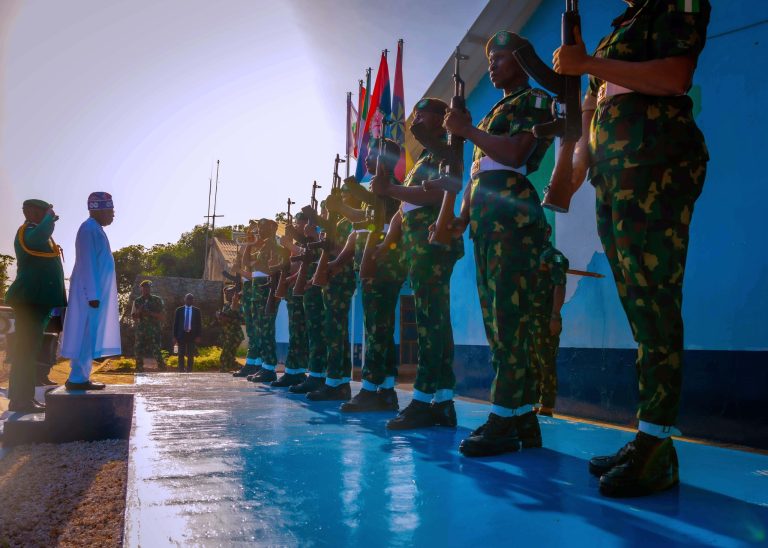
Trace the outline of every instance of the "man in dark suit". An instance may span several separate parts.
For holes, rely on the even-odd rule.
[[[185,297],[185,305],[177,308],[175,314],[173,332],[175,344],[178,345],[178,364],[180,373],[185,371],[185,356],[186,358],[186,371],[191,373],[193,365],[196,348],[196,344],[200,342],[200,337],[202,329],[201,322],[201,314],[199,308],[193,306],[194,296],[189,292]]]

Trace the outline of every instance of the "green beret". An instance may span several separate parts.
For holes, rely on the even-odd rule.
[[[226,293],[230,293],[234,291],[235,290],[235,286],[233,285],[226,285],[224,288],[224,292]]]
[[[519,36],[514,33],[502,30],[494,34],[488,41],[485,49],[486,57],[490,57],[491,52],[495,51],[506,50],[511,51],[515,50],[518,43]]]
[[[308,217],[304,212],[300,211],[294,215],[294,219],[297,221],[308,221]]]
[[[414,110],[425,112],[428,112],[440,115],[444,115],[449,106],[443,101],[437,98],[426,97],[423,98],[415,105]]]
[[[152,281],[148,280],[143,280],[140,284],[139,283],[140,287],[146,286],[150,286],[152,285]]]
[[[35,207],[40,208],[46,210],[52,207],[52,205],[48,203],[43,200],[37,199],[28,199],[23,202],[23,207]]]

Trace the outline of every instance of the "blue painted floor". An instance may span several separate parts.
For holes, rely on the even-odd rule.
[[[615,500],[599,496],[596,479],[587,474],[587,458],[613,452],[633,436],[628,432],[558,419],[541,418],[545,447],[493,458],[467,459],[456,448],[469,431],[486,420],[488,405],[457,401],[460,428],[391,433],[383,426],[390,414],[341,415],[337,403],[309,403],[305,398],[218,374],[163,374],[139,377],[130,456],[125,545],[130,546],[199,545],[338,546],[540,546],[643,546],[768,544],[768,456],[692,443],[676,442],[681,464],[681,487],[666,493],[643,499]],[[411,400],[408,392],[400,392],[401,409]]]

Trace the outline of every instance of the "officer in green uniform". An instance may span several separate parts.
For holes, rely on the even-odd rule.
[[[274,387],[290,387],[306,381],[306,370],[308,359],[308,343],[305,314],[302,297],[293,295],[293,289],[289,288],[285,298],[288,316],[288,350],[285,362],[284,374],[270,385]],[[293,216],[293,233],[303,236],[307,221],[307,217],[302,211]],[[281,239],[280,245],[292,255],[300,254],[301,250],[290,235],[286,234]],[[293,262],[291,270],[297,270],[297,266]]]
[[[670,436],[675,434],[681,389],[683,348],[682,289],[692,213],[704,182],[708,155],[703,136],[694,122],[692,99],[685,94],[690,89],[697,60],[705,44],[711,8],[709,0],[632,0],[624,13],[613,21],[613,31],[600,42],[593,56],[588,55],[579,35],[575,45],[558,48],[553,58],[556,71],[572,75],[590,74],[590,85],[583,104],[583,126],[587,128],[572,157],[561,153],[559,160],[572,163],[571,184],[577,189],[587,172],[595,189],[598,231],[638,348],[637,367],[639,386],[638,435],[614,456],[592,458],[589,471],[600,477],[600,491],[609,496],[643,495],[670,488],[678,483],[678,461]]]
[[[277,380],[276,369],[277,361],[275,336],[276,306],[274,311],[268,313],[266,307],[270,292],[269,266],[277,261],[278,249],[276,237],[277,223],[272,220],[264,218],[259,220],[259,247],[254,259],[253,287],[254,295],[252,307],[256,320],[256,328],[260,351],[259,355],[263,361],[258,372],[247,377],[250,382],[270,383]]]
[[[400,291],[406,276],[401,249],[398,247],[385,254],[381,254],[375,262],[373,277],[361,279],[361,290],[365,343],[365,356],[362,374],[362,390],[350,401],[341,405],[342,412],[382,411],[398,411],[397,395],[394,389],[395,383],[397,359],[394,341],[395,315]],[[361,200],[369,208],[361,209],[343,204],[336,204],[329,199],[329,208],[334,207],[357,227],[350,236],[343,252],[333,263],[339,263],[350,245],[354,246],[354,266],[356,271],[360,272],[365,248],[371,245],[381,245],[381,241],[388,228],[386,223],[382,232],[376,232],[368,211],[389,221],[399,208],[399,201],[385,197],[383,201],[376,199],[373,193],[349,180],[359,191],[359,196],[350,191],[350,202]],[[400,157],[400,146],[393,140],[372,139],[369,145],[370,151],[366,159],[366,169],[382,182],[382,186],[400,185],[393,174]],[[380,239],[373,244],[368,242],[371,237]],[[373,211],[377,203],[384,211]],[[379,158],[380,143],[383,148],[383,157]],[[345,182],[344,190],[351,190]]]
[[[143,280],[140,285],[141,295],[134,300],[131,311],[131,316],[134,321],[135,333],[134,355],[136,360],[136,370],[139,372],[143,371],[144,356],[150,355],[156,360],[159,370],[165,370],[166,366],[161,352],[162,332],[162,324],[164,316],[164,302],[159,296],[150,294],[152,282],[148,280]]]
[[[9,410],[21,413],[44,412],[45,406],[35,400],[36,360],[43,342],[43,334],[53,308],[66,305],[66,299],[60,247],[55,244],[52,237],[57,217],[51,205],[43,200],[30,199],[23,202],[22,211],[26,220],[18,230],[14,243],[17,266],[16,278],[6,292],[5,302],[13,308],[15,321],[15,358],[12,363],[9,382]]]
[[[307,393],[307,399],[314,401],[348,401],[351,397],[350,379],[352,374],[351,351],[349,337],[349,314],[352,296],[355,289],[355,276],[353,264],[350,261],[335,271],[328,285],[321,288],[324,306],[323,329],[327,351],[326,358],[327,365],[325,383],[317,389]],[[352,223],[345,218],[340,218],[331,234],[330,241],[330,258],[332,261],[343,247],[352,229]],[[345,200],[351,200],[349,192],[341,191]]]
[[[289,388],[290,393],[303,394],[316,391],[324,385],[327,366],[327,349],[324,329],[325,307],[322,288],[311,284],[311,280],[315,273],[320,254],[316,251],[305,249],[304,253],[309,254],[310,258],[302,278],[297,277],[296,283],[304,285],[301,300],[303,305],[308,345],[308,351],[307,378],[302,382]],[[316,218],[309,216],[303,232],[307,242],[318,242],[319,236]]]
[[[248,342],[248,349],[244,366],[232,375],[235,377],[245,377],[257,373],[262,363],[259,353],[259,347],[253,311],[253,298],[254,294],[252,278],[253,268],[253,261],[252,250],[257,238],[257,225],[252,221],[246,231],[245,244],[240,247],[236,263],[233,268],[242,280],[241,310],[244,317]]]
[[[557,377],[556,362],[562,328],[561,309],[565,299],[566,275],[569,265],[567,258],[550,243],[551,226],[546,224],[546,236],[532,290],[532,337],[533,351],[531,355],[537,375],[538,414],[551,417],[555,405],[557,390]]]
[[[457,238],[447,247],[429,243],[429,227],[437,220],[444,193],[440,190],[425,190],[422,185],[427,181],[439,177],[440,162],[448,159],[447,135],[442,125],[447,106],[445,102],[435,98],[424,98],[415,105],[410,132],[425,147],[410,172],[406,175],[403,186],[380,185],[378,177],[373,180],[373,189],[398,200],[402,204],[398,213],[401,220],[402,234],[400,245],[414,296],[419,350],[417,375],[411,403],[394,419],[387,423],[388,429],[407,429],[436,426],[456,427],[456,416],[453,401],[455,378],[453,371],[454,344],[450,315],[450,280],[454,265],[464,254],[463,239]],[[397,215],[392,221],[393,226],[398,222]]]
[[[235,286],[228,286],[223,289],[224,303],[221,311],[217,312],[216,316],[221,326],[221,342],[220,371],[223,372],[229,371],[238,367],[236,356],[237,349],[244,339],[242,328],[243,318],[241,313],[240,296],[235,290]]]
[[[449,132],[466,138],[475,144],[470,186],[465,192],[460,223],[470,225],[470,235],[474,242],[478,292],[495,375],[491,390],[492,409],[487,422],[461,443],[460,451],[467,456],[484,456],[516,451],[521,447],[541,447],[541,436],[535,410],[535,377],[529,344],[531,287],[544,239],[544,215],[537,192],[526,176],[536,170],[552,140],[536,138],[531,131],[534,125],[551,120],[551,99],[545,92],[529,87],[527,76],[515,59],[511,50],[511,34],[501,30],[489,40],[486,47],[491,83],[504,91],[504,96],[475,128],[467,113],[450,109],[445,119],[445,127]]]

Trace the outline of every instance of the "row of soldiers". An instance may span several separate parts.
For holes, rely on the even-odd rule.
[[[302,394],[312,401],[342,401],[341,412],[397,411],[395,346],[394,342],[395,312],[404,281],[408,279],[414,294],[418,343],[418,364],[413,401],[386,425],[393,430],[457,425],[454,403],[453,338],[450,314],[450,279],[455,264],[464,254],[463,226],[449,245],[437,245],[429,239],[444,196],[439,188],[425,189],[425,183],[438,178],[448,154],[446,124],[457,115],[441,99],[425,98],[415,105],[410,131],[425,148],[402,182],[393,177],[401,147],[390,139],[380,139],[371,144],[365,165],[372,177],[369,191],[351,176],[330,193],[319,214],[314,206],[303,207],[281,238],[276,238],[278,223],[264,218],[252,225],[235,267],[243,282],[239,304],[245,319],[248,342],[246,365],[234,375]],[[473,224],[481,302],[497,374],[493,389],[494,407],[486,430],[480,429],[461,444],[461,451],[470,456],[496,454],[542,444],[535,410],[551,416],[556,390],[555,363],[560,331],[560,308],[563,304],[567,259],[549,244],[550,232],[534,190],[526,179],[497,169],[500,185],[527,185],[533,206],[526,221],[514,221],[529,227],[522,239],[507,248],[498,224],[509,217],[509,205],[486,200],[477,225]],[[498,134],[523,131],[550,116],[551,99],[543,92],[529,88],[523,72],[512,74],[518,92],[500,104],[505,107],[492,128]],[[289,323],[289,349],[282,378],[276,375],[274,283],[270,282],[291,256],[286,297]],[[353,398],[349,383],[352,371],[348,325],[351,300],[358,278],[360,283],[364,321],[365,352],[361,389]],[[527,157],[528,174],[536,170],[550,142],[539,143],[530,135],[535,151]],[[509,278],[499,259],[516,248],[517,281]],[[515,428],[515,436],[498,436],[495,416]],[[373,242],[374,272],[365,274],[365,251]],[[511,105],[518,113],[514,129],[504,125]],[[382,210],[388,223],[379,231],[372,218]],[[234,288],[229,289],[234,303],[238,301]],[[518,428],[526,433],[522,440],[517,434]],[[328,256],[325,264],[318,249]]]

